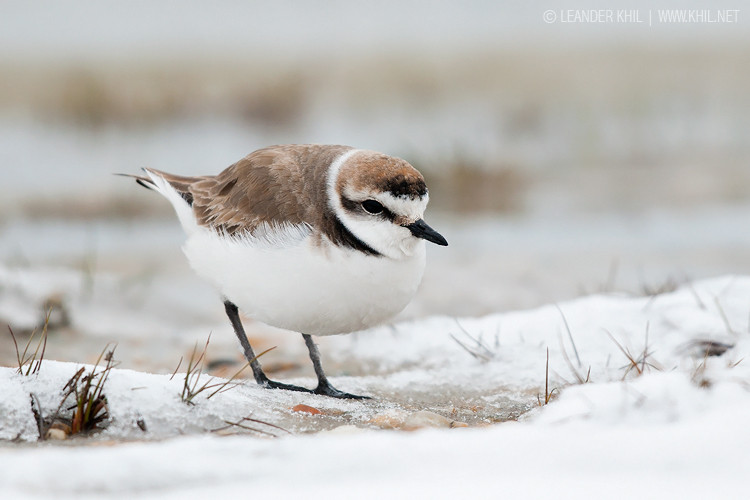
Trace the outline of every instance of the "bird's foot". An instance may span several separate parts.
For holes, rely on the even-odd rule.
[[[266,379],[257,381],[260,386],[270,389],[280,389],[299,392],[311,393],[315,392],[313,390],[303,387],[290,384],[287,384]]]
[[[340,399],[354,399],[358,400],[371,399],[370,397],[351,394],[339,390],[330,385],[327,381],[324,383],[319,383],[317,387],[313,390],[303,387],[274,381],[269,379],[264,374],[260,378],[256,378],[256,382],[261,386],[270,389],[280,389],[292,391],[310,393],[327,396]]]
[[[312,392],[315,394],[323,395],[335,398],[344,399],[353,399],[360,400],[371,399],[370,397],[351,394],[339,390],[330,385],[327,381],[326,383],[320,383]]]

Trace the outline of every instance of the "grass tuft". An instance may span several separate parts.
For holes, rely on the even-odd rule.
[[[42,329],[41,334],[37,340],[33,353],[29,351],[38,329],[33,330],[24,348],[23,353],[21,353],[14,333],[9,324],[8,329],[14,344],[18,366],[17,373],[27,376],[38,373],[41,367],[44,357],[46,349],[48,334],[48,326],[52,311],[51,307],[45,316],[45,320]]]
[[[676,291],[680,284],[679,280],[672,276],[668,276],[660,283],[654,285],[646,283],[645,280],[641,280],[640,292],[642,296],[654,297]]]
[[[231,389],[239,385],[239,382],[232,382],[250,365],[249,361],[242,366],[231,378],[222,382],[214,382],[216,379],[212,377],[201,385],[199,383],[205,368],[206,354],[211,335],[209,335],[202,351],[198,354],[198,344],[196,343],[189,358],[183,383],[183,387],[180,395],[180,399],[187,404],[194,405],[194,399],[199,395],[207,391],[211,391],[205,399],[209,399],[217,394]],[[170,380],[174,377],[183,361],[182,356],[177,367],[170,378]],[[272,347],[257,355],[254,359],[259,357],[276,348]]]
[[[633,355],[628,348],[619,343],[609,331],[605,330],[607,334],[626,358],[628,360],[628,364],[624,367],[625,372],[621,380],[624,380],[631,372],[635,372],[636,376],[640,376],[647,372],[650,369],[655,369],[660,371],[662,368],[653,362],[649,361],[653,354],[653,352],[649,351],[648,343],[649,323],[647,323],[646,326],[644,348],[638,356]]]
[[[483,341],[482,336],[476,337],[470,334],[460,323],[458,319],[454,319],[457,325],[465,337],[466,337],[471,341],[470,344],[463,342],[457,337],[452,334],[449,335],[455,342],[473,357],[482,362],[488,362],[496,356],[496,351],[492,349]]]
[[[117,345],[107,344],[99,356],[93,369],[87,373],[83,367],[73,375],[64,388],[67,392],[63,402],[73,395],[76,403],[68,409],[73,409],[70,426],[72,434],[91,432],[102,428],[101,424],[109,418],[107,399],[103,391],[107,380],[112,369],[119,364],[114,359],[114,352]],[[103,358],[105,363],[101,371],[96,371]]]
[[[79,368],[63,387],[63,396],[54,414],[45,418],[44,413],[36,396],[31,393],[31,404],[32,412],[36,421],[40,440],[47,440],[51,435],[52,430],[63,433],[62,440],[69,435],[80,434],[88,434],[104,429],[109,418],[108,404],[104,389],[111,370],[119,364],[114,359],[115,344],[107,344],[99,356],[93,368],[88,373],[85,367]],[[98,369],[103,359],[105,363],[101,369]],[[66,407],[72,397],[73,404]],[[70,415],[62,415],[71,411]]]

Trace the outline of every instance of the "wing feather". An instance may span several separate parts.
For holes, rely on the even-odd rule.
[[[329,166],[338,155],[351,148],[343,146],[290,145],[265,148],[254,152],[214,176],[186,177],[149,169],[169,183],[192,208],[197,224],[230,235],[251,235],[258,230],[266,234],[271,227],[303,226],[310,229],[320,229],[327,224],[323,214],[326,207],[326,179]]]

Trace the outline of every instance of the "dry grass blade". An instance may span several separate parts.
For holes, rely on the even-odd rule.
[[[205,398],[208,399],[219,393],[224,392],[241,384],[239,383],[232,383],[243,371],[251,365],[251,361],[248,361],[226,381],[214,384],[210,384],[213,378],[203,385],[198,392],[199,393],[207,389],[219,387],[214,391]],[[253,361],[265,354],[276,348],[276,345],[263,351],[254,357]]]
[[[193,404],[192,399],[197,395],[196,391],[196,387],[203,370],[203,362],[210,340],[211,334],[209,334],[205,345],[200,355],[196,358],[198,346],[197,341],[194,347],[187,364],[186,373],[183,382],[183,388],[181,394],[181,400],[189,404]]]
[[[40,369],[45,355],[48,335],[48,327],[52,309],[50,308],[46,314],[41,334],[37,341],[33,354],[28,352],[37,333],[37,329],[33,330],[24,348],[23,353],[21,353],[14,333],[9,324],[8,329],[14,344],[18,366],[17,373],[27,376],[37,373]]]
[[[15,337],[15,335],[10,325],[7,325],[10,334],[13,341],[16,354],[17,361],[18,367],[18,373],[21,373],[23,364],[22,362],[20,353],[17,341]]]
[[[81,367],[68,381],[62,390],[67,390],[66,394],[68,395],[72,393],[75,389],[76,384],[85,371],[85,367]]]
[[[42,345],[42,350],[40,355],[38,359],[36,359],[36,350],[35,352],[34,359],[30,364],[30,369],[33,364],[33,369],[31,369],[31,374],[37,373],[41,369],[41,365],[45,355],[48,335],[47,334],[47,323],[45,324],[42,336],[43,340]],[[49,316],[47,316],[47,322],[49,321]]]
[[[659,284],[653,285],[647,284],[643,276],[641,279],[641,295],[648,296],[654,297],[675,291],[679,285],[679,280],[672,276],[668,276]]]
[[[240,422],[233,422],[223,421],[228,424],[221,428],[213,430],[212,432],[220,432],[227,429],[234,427],[245,430],[253,431],[254,432],[271,437],[277,437],[276,435],[268,431],[263,431],[265,430],[258,429],[245,425]]]
[[[230,428],[236,427],[244,430],[248,430],[273,437],[278,437],[270,432],[245,425],[244,422],[251,422],[267,426],[284,432],[291,435],[291,432],[279,426],[267,422],[252,418],[248,416],[241,419],[235,422],[224,420],[225,426],[213,430],[210,432],[220,432]]]
[[[703,302],[694,286],[692,281],[688,281],[686,284],[688,289],[691,293],[694,298],[700,309],[705,310],[707,310],[707,308],[704,302]]]
[[[555,306],[559,312],[561,316],[570,341],[577,361],[578,367],[582,369],[582,364],[580,358],[575,342],[573,338],[572,333],[566,318],[562,310],[557,303]]]
[[[691,381],[698,386],[702,388],[708,388],[712,385],[710,381],[705,375],[707,365],[707,361],[709,356],[706,351],[702,360],[696,367],[693,372],[691,376]]]
[[[170,377],[169,381],[173,380],[173,379],[178,371],[185,357],[181,356],[179,361],[178,364]]]
[[[549,390],[549,348],[547,348],[546,351],[545,381],[545,387],[544,402],[542,402],[540,395],[537,396],[538,402],[540,406],[547,405],[551,400],[557,388],[553,388],[552,390]]]
[[[569,369],[574,376],[578,384],[585,384],[590,382],[590,378],[591,366],[589,366],[585,378],[583,377],[573,364],[570,359],[568,355],[561,335],[559,335],[558,338],[560,344],[561,350],[563,357]]]
[[[734,368],[736,367],[744,361],[744,358],[740,358],[738,361],[734,362],[729,362],[728,364],[728,368]]]
[[[648,351],[648,337],[650,326],[650,322],[646,322],[645,336],[644,349],[641,355],[640,361],[641,365],[641,373],[645,372],[646,366],[646,359],[650,354]]]
[[[224,382],[211,385],[205,385],[204,388],[207,389],[215,387],[219,388],[207,396],[207,399],[209,399],[213,396],[218,393],[223,392],[239,385],[235,383],[230,386],[234,379],[238,377],[244,370],[250,366],[250,362],[248,361],[236,372],[228,379]],[[274,349],[275,349],[275,346],[264,351],[257,355],[254,359],[256,359],[261,356]]]
[[[470,339],[473,345],[469,346],[452,334],[449,335],[455,342],[474,358],[484,362],[490,361],[497,354],[484,343],[481,337],[478,338],[471,335],[460,323],[457,319],[454,320],[461,331],[466,337]]]
[[[40,440],[43,440],[46,434],[45,424],[43,417],[43,411],[40,402],[34,393],[30,394],[31,406],[32,413],[36,422]]]
[[[718,296],[714,296],[714,301],[721,318],[727,330],[731,334],[736,334],[730,323],[728,318],[723,308],[720,303]]]

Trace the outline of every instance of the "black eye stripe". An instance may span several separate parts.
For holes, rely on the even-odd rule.
[[[376,216],[384,218],[391,221],[395,221],[396,215],[387,208],[383,207],[382,211],[377,214],[373,214],[366,211],[360,202],[355,201],[345,197],[341,197],[341,201],[344,209],[349,212],[354,213],[365,214],[369,216]]]

